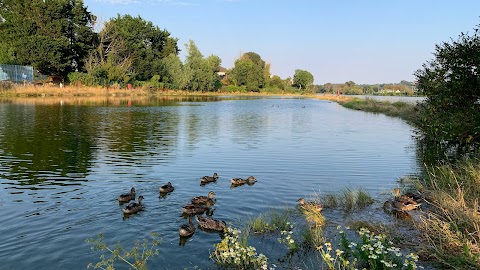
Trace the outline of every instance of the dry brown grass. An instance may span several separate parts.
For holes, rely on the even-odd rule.
[[[429,249],[434,257],[446,266],[459,269],[480,269],[480,210],[479,206],[480,186],[480,161],[476,159],[465,159],[456,164],[450,164],[429,168],[428,173],[424,186],[431,211],[425,213],[417,224],[418,228],[423,232],[424,236],[429,242]]]

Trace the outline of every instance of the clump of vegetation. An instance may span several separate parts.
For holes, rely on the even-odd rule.
[[[212,260],[221,267],[237,269],[268,269],[268,258],[262,254],[257,254],[255,247],[249,246],[245,243],[239,240],[240,231],[232,227],[228,227],[225,233],[223,240],[219,243],[214,245],[215,249],[211,256]]]
[[[270,233],[278,231],[284,231],[290,229],[290,220],[293,213],[290,209],[287,209],[283,211],[274,211],[262,214],[253,219],[248,222],[247,226],[247,230],[253,232],[257,234],[261,234]]]
[[[381,234],[377,235],[362,227],[358,232],[360,238],[358,242],[350,241],[343,230],[339,230],[340,240],[339,248],[334,250],[332,243],[328,242],[318,248],[321,254],[322,259],[330,270],[337,269],[400,269],[413,269],[422,268],[421,266],[417,266],[418,256],[413,253],[404,255],[399,248],[395,247],[392,242],[388,241],[385,235]]]
[[[346,212],[350,212],[356,209],[363,209],[374,202],[373,198],[365,191],[363,189],[353,190],[347,188],[343,190],[338,194],[327,194],[319,198],[324,208],[335,208],[340,207]]]
[[[480,214],[479,210],[480,186],[480,160],[473,158],[465,158],[457,163],[433,167],[428,168],[428,177],[422,183],[426,192],[428,202],[431,204],[431,211],[422,216],[421,221],[417,224],[428,240],[430,244],[428,248],[431,254],[444,265],[457,267],[463,269],[480,269]]]
[[[86,240],[86,242],[92,245],[92,250],[97,251],[107,251],[111,255],[108,257],[103,254],[100,256],[100,260],[97,264],[90,263],[87,268],[102,269],[107,269],[111,270],[115,269],[114,264],[118,262],[124,263],[133,269],[138,270],[148,270],[147,262],[150,258],[159,254],[159,250],[155,248],[160,244],[157,233],[151,233],[152,238],[151,240],[145,239],[142,241],[135,241],[134,247],[130,250],[126,250],[119,242],[111,248],[107,243],[104,242],[104,238],[102,233],[100,233],[97,238],[91,238]]]
[[[402,102],[393,102],[378,101],[371,99],[363,99],[356,98],[343,101],[338,101],[341,105],[347,108],[363,111],[375,113],[381,113],[389,116],[398,117],[410,122],[410,123],[414,123],[418,122],[419,117],[415,105]]]
[[[303,237],[303,244],[308,248],[315,248],[321,245],[325,242],[324,231],[323,226],[319,226],[315,225],[311,226],[307,229],[301,232]]]
[[[290,251],[294,252],[299,249],[292,237],[294,226],[294,225],[289,222],[285,225],[289,226],[288,230],[284,230],[280,232],[280,238],[278,238],[278,242],[286,245]]]

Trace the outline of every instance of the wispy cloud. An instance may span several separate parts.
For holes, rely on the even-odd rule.
[[[145,0],[141,1],[137,0],[97,0],[95,1],[100,2],[109,3],[115,5],[119,5],[138,4],[142,3],[143,4],[154,5],[175,6],[197,6],[201,5],[197,2],[191,2],[175,0]]]

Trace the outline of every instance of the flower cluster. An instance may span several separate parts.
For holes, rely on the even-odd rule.
[[[361,240],[361,243],[351,242],[348,240],[344,231],[340,230],[340,249],[333,250],[331,243],[327,243],[323,246],[317,247],[321,253],[322,258],[327,265],[329,269],[355,269],[359,268],[378,269],[405,269],[410,270],[420,268],[422,266],[417,266],[418,256],[412,253],[405,256],[401,251],[400,248],[394,247],[392,242],[386,240],[386,236],[382,234],[377,235],[362,227],[358,232]]]
[[[289,222],[286,223],[288,230],[284,230],[280,232],[281,237],[279,238],[278,239],[279,243],[283,243],[284,244],[292,251],[296,250],[297,249],[297,245],[296,245],[294,240],[292,237],[294,226],[294,225]]]
[[[257,254],[255,247],[242,245],[239,241],[239,235],[241,232],[237,229],[230,227],[228,227],[225,233],[224,239],[219,243],[214,245],[215,249],[211,256],[212,259],[218,264],[224,267],[230,267],[240,269],[268,269],[268,258],[262,254]]]

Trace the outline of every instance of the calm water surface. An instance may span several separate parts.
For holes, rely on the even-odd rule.
[[[361,187],[376,195],[395,186],[398,177],[418,172],[412,128],[399,119],[345,109],[334,103],[319,100],[267,98],[237,99],[217,98],[212,101],[196,101],[137,103],[133,101],[98,105],[71,105],[64,103],[44,105],[25,102],[0,102],[0,225],[0,260],[4,269],[84,269],[89,262],[97,262],[99,253],[91,251],[85,240],[103,232],[107,243],[120,242],[130,248],[135,240],[148,237],[151,231],[159,232],[161,238],[160,255],[149,262],[153,269],[181,269],[188,267],[215,268],[208,255],[214,244],[220,241],[219,235],[198,230],[185,246],[179,246],[178,227],[187,221],[181,217],[181,209],[192,197],[213,191],[218,195],[213,216],[239,227],[248,219],[268,210],[294,206],[299,197],[338,191],[345,187]],[[133,187],[145,197],[146,211],[125,219],[116,198]],[[255,176],[259,181],[254,185],[230,189],[229,178]],[[168,196],[159,198],[158,187],[170,180],[177,189]],[[220,177],[217,183],[201,187],[198,178],[218,172]]]

